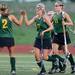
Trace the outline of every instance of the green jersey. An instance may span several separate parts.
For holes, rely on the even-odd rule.
[[[36,19],[35,21],[37,29],[38,34],[37,37],[37,38],[41,38],[40,35],[40,33],[50,27],[48,25],[46,22],[44,22],[43,18],[39,18],[41,19]],[[50,38],[51,36],[50,35],[50,31],[44,33],[44,38]]]
[[[62,23],[63,15],[62,13],[57,14],[56,12],[53,16],[53,22],[54,28],[54,32],[58,33],[62,33],[63,31],[63,27]]]
[[[10,21],[8,17],[6,17],[0,16],[0,37],[13,37],[12,34],[12,22]]]

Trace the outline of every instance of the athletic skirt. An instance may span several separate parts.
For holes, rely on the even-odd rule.
[[[14,38],[10,37],[0,37],[0,47],[5,47],[6,46],[7,47],[14,46],[15,42],[14,44]]]
[[[36,38],[34,45],[34,47],[39,48],[41,51],[41,47],[43,49],[52,49],[51,39],[49,37],[48,39],[44,38],[45,39]]]
[[[54,34],[53,39],[53,41],[51,42],[56,43],[60,45],[64,45],[65,44],[64,39],[64,33],[57,33],[59,34]],[[70,44],[71,42],[68,32],[66,32],[66,38],[67,44]]]

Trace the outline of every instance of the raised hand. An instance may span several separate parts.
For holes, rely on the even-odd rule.
[[[26,12],[23,10],[20,11],[21,15],[25,16]]]

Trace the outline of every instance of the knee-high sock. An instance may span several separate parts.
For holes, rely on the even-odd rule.
[[[14,71],[16,70],[15,64],[16,60],[15,62],[15,57],[10,57],[10,58],[11,70],[11,71],[15,70]]]
[[[59,59],[59,61],[64,62],[65,59],[61,57],[58,55],[52,55],[55,57]]]
[[[52,55],[53,56],[48,56],[48,60],[46,61],[51,61],[52,63],[52,69],[54,67],[58,68],[56,67],[59,67],[59,59],[55,57]]]
[[[72,67],[75,63],[72,55],[73,54],[69,54],[67,57]]]
[[[51,61],[55,62],[56,60],[56,58],[52,55],[53,56],[48,56],[48,60],[46,61]]]
[[[62,69],[64,62],[65,64],[64,60],[66,60],[58,55],[53,55],[54,58],[58,58],[59,60],[59,68]],[[51,63],[53,64],[52,69],[54,66],[54,62]]]
[[[40,67],[41,71],[41,72],[45,72],[46,71],[44,65],[43,61],[42,60],[40,61],[36,64]]]

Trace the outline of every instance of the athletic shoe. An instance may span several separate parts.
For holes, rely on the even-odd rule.
[[[64,63],[66,62],[62,63],[62,67],[60,68],[60,72],[63,73],[65,72],[66,67],[66,63]]]
[[[39,71],[41,72],[37,74],[39,75],[45,75],[46,73],[46,71]]]
[[[54,65],[48,73],[49,74],[58,73],[60,71],[59,66],[59,59],[56,59],[56,62],[54,62]]]
[[[59,73],[60,69],[58,67],[57,69],[53,68],[47,73],[50,74]]]
[[[11,71],[11,75],[16,75],[16,73],[13,69],[13,71]]]
[[[54,68],[53,68],[47,73],[50,74],[54,74],[56,72]]]
[[[70,68],[72,68],[72,70],[71,74],[75,73],[75,65],[74,65]]]
[[[42,72],[37,75],[46,75],[46,73],[44,72]]]

